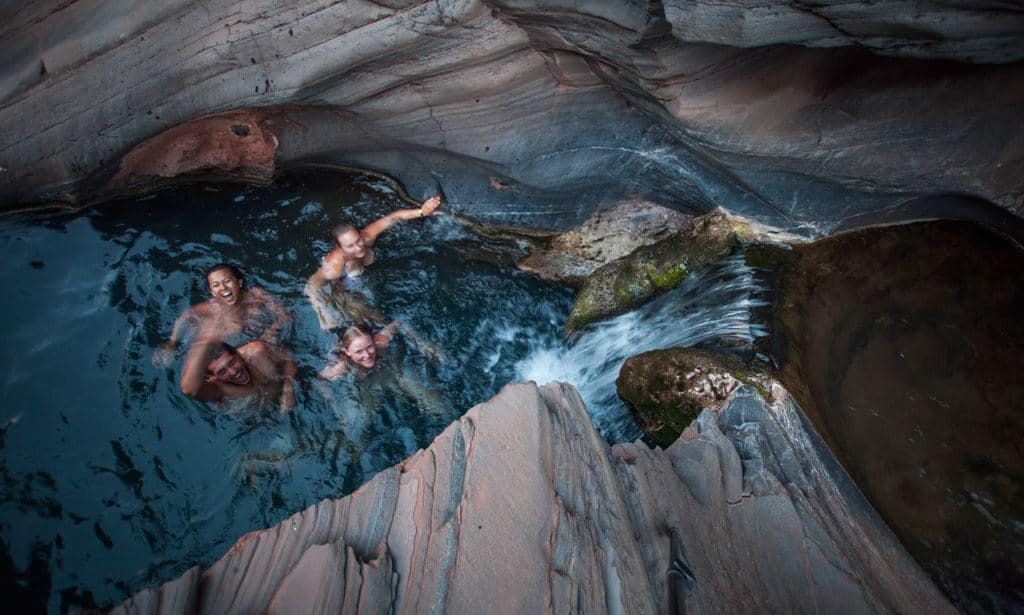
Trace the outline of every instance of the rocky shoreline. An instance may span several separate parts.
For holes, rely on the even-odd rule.
[[[319,503],[271,528],[246,535],[207,571],[194,569],[176,581],[141,592],[112,611],[116,613],[469,612],[540,612],[705,613],[770,611],[948,613],[956,612],[909,556],[810,429],[784,389],[773,385],[769,402],[750,386],[737,388],[718,414],[706,409],[685,436],[663,451],[640,444],[607,445],[592,427],[583,403],[570,385],[509,384],[495,398],[470,410],[423,451],[379,475],[348,497]]]

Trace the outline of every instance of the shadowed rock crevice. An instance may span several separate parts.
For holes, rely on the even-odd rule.
[[[1021,357],[1024,352],[1024,296],[1018,283],[1024,267],[1024,253],[1018,245],[977,225],[955,222],[934,222],[856,231],[794,248],[791,262],[783,267],[775,355],[783,360],[783,377],[837,457],[914,556],[962,609],[977,613],[1018,611],[1024,599],[1019,589],[1024,581],[1024,545],[1018,532],[1024,471],[1021,460],[1024,425]]]
[[[425,612],[439,606],[451,612],[665,612],[682,601],[690,613],[813,609],[818,612],[954,612],[882,523],[803,422],[802,415],[781,387],[774,387],[770,404],[749,386],[735,391],[718,416],[705,410],[690,434],[663,451],[636,444],[607,445],[596,433],[578,395],[567,385],[510,384],[491,401],[472,409],[423,451],[376,477],[346,499],[324,501],[274,527],[246,536],[210,569],[141,593],[114,611],[153,614],[163,605],[176,613],[195,603],[199,613],[284,612],[334,612],[358,607],[362,611]],[[459,493],[455,515],[448,516],[451,493]]]

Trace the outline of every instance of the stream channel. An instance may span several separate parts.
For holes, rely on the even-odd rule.
[[[4,477],[0,513],[1,564],[5,595],[29,612],[62,612],[74,607],[111,607],[139,590],[174,578],[193,565],[209,566],[246,532],[267,527],[323,499],[342,497],[382,470],[427,446],[449,423],[511,381],[560,379],[578,386],[600,432],[611,442],[635,439],[641,434],[615,393],[614,380],[624,359],[646,350],[727,338],[733,346],[746,344],[763,333],[749,321],[760,290],[752,270],[736,256],[637,311],[592,327],[570,344],[562,333],[574,292],[514,269],[470,258],[476,240],[450,215],[398,224],[377,241],[377,261],[365,274],[365,289],[383,315],[400,320],[442,349],[442,362],[433,362],[399,340],[387,359],[425,394],[415,398],[387,383],[328,383],[316,380],[337,335],[322,330],[302,290],[329,247],[329,229],[343,220],[362,226],[404,204],[390,184],[371,176],[301,171],[263,187],[230,184],[181,186],[143,197],[112,202],[77,215],[17,216],[0,222],[3,340],[0,392],[0,471]],[[221,260],[239,265],[248,279],[276,296],[294,315],[294,324],[282,335],[297,365],[297,409],[281,417],[273,407],[231,412],[186,398],[179,390],[183,347],[168,368],[154,367],[150,357],[184,309],[209,298],[202,272]]]

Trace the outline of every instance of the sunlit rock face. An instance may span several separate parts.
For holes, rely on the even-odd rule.
[[[571,227],[609,203],[640,197],[695,214],[717,206],[783,227],[821,234],[872,211],[897,209],[913,196],[946,192],[973,195],[1019,212],[1022,202],[1024,127],[1018,117],[1024,98],[1020,11],[997,3],[828,3],[588,2],[468,0],[353,2],[187,1],[140,3],[115,1],[10,3],[0,10],[0,54],[0,201],[81,203],[148,184],[110,180],[146,175],[121,172],[122,158],[143,141],[191,119],[238,108],[260,108],[258,132],[274,145],[274,164],[311,160],[366,167],[395,174],[417,199],[443,189],[453,211],[500,223],[559,229]],[[235,172],[239,169],[202,167],[189,173]]]
[[[664,451],[630,443],[610,448],[595,431],[576,391],[567,385],[510,384],[492,400],[471,410],[423,451],[382,473],[347,498],[323,501],[269,529],[245,535],[221,560],[202,573],[194,569],[178,580],[136,595],[114,610],[121,613],[335,613],[339,612],[560,613],[692,613],[817,611],[822,613],[955,612],[909,557],[802,420],[785,391],[775,386],[770,404],[750,387],[739,388],[718,415],[706,410],[680,440]]]

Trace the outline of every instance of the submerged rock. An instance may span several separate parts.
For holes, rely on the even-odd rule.
[[[769,404],[750,386],[736,390],[720,414],[702,412],[691,438],[661,451],[638,444],[607,445],[594,430],[580,398],[570,385],[509,384],[493,400],[472,409],[424,450],[379,475],[348,497],[321,502],[269,529],[248,534],[206,572],[194,571],[158,590],[145,590],[113,610],[117,613],[283,613],[346,612],[555,613],[890,612],[954,613],[951,606],[919,569],[802,420],[802,414],[780,387]]]
[[[739,244],[741,239],[752,239],[754,235],[751,226],[747,222],[719,210],[693,219],[692,225],[651,245],[641,247],[624,257],[615,260],[599,268],[587,278],[579,292],[566,324],[567,334],[571,334],[594,322],[634,309],[659,294],[675,288],[691,275],[719,261],[733,251]]]
[[[586,278],[601,266],[631,253],[640,247],[653,244],[688,227],[693,217],[668,208],[648,202],[635,200],[622,203],[611,209],[594,215],[578,227],[554,237],[548,245],[534,250],[517,264],[520,269],[536,274],[542,278],[580,287]]]
[[[741,359],[732,353],[711,351],[694,348],[671,348],[647,352],[631,357],[623,364],[616,382],[617,391],[645,432],[663,446],[671,445],[704,408],[719,410],[735,388],[742,384],[738,377],[749,369]]]

